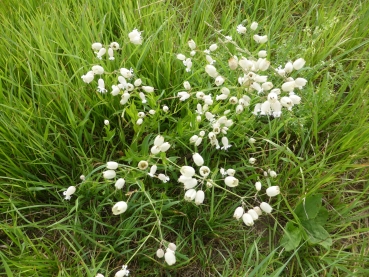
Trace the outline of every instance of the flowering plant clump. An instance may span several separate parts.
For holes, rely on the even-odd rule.
[[[235,143],[237,136],[237,129],[245,120],[254,121],[264,118],[271,120],[283,120],[283,115],[294,111],[302,101],[302,92],[308,81],[300,75],[306,61],[300,57],[281,65],[272,66],[271,55],[265,44],[271,39],[260,31],[258,22],[252,22],[248,27],[240,23],[234,30],[243,40],[248,34],[257,50],[253,52],[237,45],[237,38],[215,31],[219,40],[204,48],[203,42],[196,42],[191,38],[176,57],[185,77],[180,89],[172,95],[162,96],[157,95],[158,90],[150,80],[138,75],[132,67],[122,67],[110,72],[99,64],[93,65],[81,78],[83,82],[96,87],[96,92],[103,95],[110,93],[122,107],[122,116],[137,135],[144,131],[154,117],[165,118],[169,115],[179,119],[178,109],[161,103],[174,98],[175,107],[183,107],[190,114],[180,128],[185,129],[186,134],[178,138],[167,136],[164,130],[153,136],[149,135],[145,139],[144,151],[136,164],[133,159],[125,163],[120,160],[110,161],[93,172],[102,169],[101,175],[90,174],[83,179],[83,183],[89,178],[99,178],[110,184],[113,191],[124,191],[133,183],[148,199],[151,209],[155,211],[159,236],[157,240],[160,245],[156,253],[157,258],[164,258],[166,264],[170,266],[176,263],[177,246],[173,243],[167,243],[163,236],[161,218],[151,197],[146,190],[150,183],[172,184],[181,188],[183,204],[199,206],[206,205],[215,190],[226,192],[234,203],[235,211],[229,211],[229,217],[243,222],[249,228],[256,224],[258,219],[274,212],[274,199],[284,190],[278,184],[278,174],[267,165],[262,165],[261,156],[254,151],[245,158],[246,170],[253,174],[245,180],[245,169],[240,169],[230,161],[222,162],[220,167],[214,162],[218,157],[244,147]],[[120,42],[111,42],[108,46],[95,41],[91,46],[96,56],[96,64],[108,53],[110,62],[119,59]],[[116,194],[116,200],[112,201],[111,211],[114,216],[124,217],[130,210],[130,192],[123,194]],[[135,29],[128,34],[129,41],[138,47],[144,43],[142,32]],[[257,134],[242,134],[247,139],[250,149],[255,149],[255,144],[261,143],[264,139],[256,139]],[[178,140],[183,143],[190,154],[184,158],[178,151]],[[205,80],[204,84],[191,81],[191,77],[195,70]],[[76,189],[75,185],[64,192],[65,199],[69,200]],[[128,276],[127,265],[123,267],[115,276]],[[112,125],[112,120],[104,120],[107,132]]]

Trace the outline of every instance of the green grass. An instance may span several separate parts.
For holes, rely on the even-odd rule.
[[[0,8],[1,36],[0,53],[0,241],[0,276],[95,276],[98,272],[111,277],[126,262],[133,276],[369,276],[368,213],[369,174],[368,51],[369,2],[365,1],[342,2],[329,0],[319,1],[114,1],[34,1],[5,1]],[[182,90],[183,81],[188,80],[195,89],[216,93],[210,79],[202,74],[202,67],[194,64],[192,73],[187,73],[175,54],[188,52],[187,40],[194,39],[201,50],[218,41],[215,30],[222,30],[223,34],[238,38],[235,27],[244,20],[248,24],[253,21],[259,22],[259,32],[268,34],[268,58],[275,66],[302,57],[308,62],[299,74],[310,81],[301,94],[303,104],[278,120],[256,120],[249,110],[236,117],[230,141],[233,146],[227,152],[214,150],[206,140],[197,149],[212,170],[223,166],[237,168],[237,176],[243,185],[232,191],[247,197],[246,202],[253,203],[253,181],[262,174],[259,168],[276,170],[279,177],[272,183],[281,187],[282,194],[272,200],[273,213],[248,227],[232,218],[234,210],[240,203],[237,197],[215,187],[207,191],[205,203],[199,207],[183,200],[183,190],[176,181],[180,175],[176,165],[190,164],[193,146],[188,144],[189,137],[196,133],[194,102],[180,102],[172,97]],[[131,105],[121,106],[118,99],[109,94],[103,95],[96,92],[96,80],[90,84],[83,83],[80,77],[96,64],[101,64],[109,73],[121,67],[132,68],[145,84],[155,87],[155,93],[148,97],[149,105],[158,112],[149,120],[145,119],[143,126],[134,125],[141,107],[138,97]],[[115,191],[111,182],[101,179],[100,171],[110,159],[134,168],[140,160],[146,160],[153,140],[161,132],[172,145],[158,171],[165,172],[172,180],[164,185],[130,168],[120,173],[127,181],[123,191]],[[328,212],[327,221],[321,223],[332,241],[331,247],[309,243],[305,226],[295,209],[317,194],[322,194],[322,205]],[[108,45],[112,41],[120,42],[122,49],[114,62],[95,59],[89,45],[96,40]],[[177,244],[177,264],[169,266],[154,256],[162,239]],[[287,222],[292,223],[302,236],[297,248],[288,252],[280,244]],[[144,43],[139,47],[129,43],[127,34],[135,28],[143,31]],[[111,214],[111,207],[122,199],[129,200],[129,209],[118,217]],[[247,35],[237,44],[256,53],[260,48]],[[62,193],[68,186],[80,184],[71,201],[64,201]],[[226,72],[226,66],[220,67],[221,60],[229,59],[228,53],[216,52],[218,71]],[[108,91],[116,79],[114,73],[104,76]],[[248,160],[250,156],[258,158],[258,167],[249,166]],[[171,108],[167,115],[159,110],[164,103]],[[104,125],[104,119],[110,119],[110,138]],[[247,143],[249,137],[255,137],[257,141],[253,147]],[[90,176],[83,184],[78,177],[82,174]],[[236,81],[235,73],[228,78]]]

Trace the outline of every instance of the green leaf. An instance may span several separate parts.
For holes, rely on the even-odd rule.
[[[315,222],[323,226],[326,222],[328,218],[328,211],[325,207],[321,207],[321,208],[318,213],[318,214],[315,219]]]
[[[281,240],[281,244],[285,249],[286,251],[290,251],[297,248],[299,245],[302,238],[301,229],[297,226],[292,223],[294,222],[288,222],[286,225],[285,229],[285,233],[282,239]]]
[[[322,205],[322,194],[318,194],[310,196],[307,197],[296,207],[295,212],[297,216],[298,216],[300,220],[306,220],[313,219],[317,216],[320,209]]]
[[[318,244],[322,246],[327,249],[332,245],[332,240],[330,237],[329,233],[319,224],[314,220],[305,220],[307,221],[302,221],[302,224],[306,231],[309,237],[309,242],[313,244]]]

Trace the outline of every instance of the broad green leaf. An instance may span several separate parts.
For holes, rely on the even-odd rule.
[[[329,233],[319,224],[314,220],[305,220],[307,221],[302,221],[302,224],[306,231],[309,237],[309,242],[313,244],[318,244],[322,246],[327,249],[332,245],[332,240],[330,237]]]
[[[319,211],[317,217],[316,215],[315,221],[316,223],[322,225],[323,227],[326,222],[328,218],[328,211],[325,207],[321,207]]]
[[[300,228],[292,223],[293,222],[288,222],[286,225],[285,229],[285,233],[281,241],[281,245],[285,248],[286,251],[290,251],[297,248],[300,243],[302,236]]]
[[[296,207],[295,212],[297,216],[298,216],[300,220],[305,220],[314,219],[317,215],[322,205],[322,194],[317,194],[315,195],[309,196],[307,197]]]

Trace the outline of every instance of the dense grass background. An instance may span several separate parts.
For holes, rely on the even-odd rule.
[[[0,177],[0,276],[94,276],[99,272],[112,277],[120,266],[128,262],[133,276],[369,276],[368,167],[369,121],[368,86],[369,62],[368,45],[369,5],[368,1],[151,1],[12,1],[1,4],[0,85]],[[236,37],[235,27],[244,20],[258,22],[269,36],[269,58],[277,64],[303,56],[308,63],[303,76],[310,81],[303,95],[303,104],[296,117],[286,117],[279,121],[263,122],[238,127],[235,137],[242,150],[232,149],[213,162],[213,166],[224,164],[225,160],[231,160],[246,178],[250,173],[245,161],[252,152],[261,153],[258,159],[279,172],[278,182],[283,192],[275,204],[276,211],[251,228],[232,220],[232,214],[237,205],[225,192],[213,191],[213,198],[200,208],[182,201],[183,195],[174,181],[166,186],[154,184],[131,196],[129,211],[120,217],[111,217],[112,200],[122,197],[107,189],[111,184],[98,178],[90,179],[81,186],[71,202],[63,201],[62,193],[68,186],[80,183],[79,175],[86,175],[110,159],[133,164],[146,157],[148,142],[160,131],[175,141],[178,156],[186,157],[191,154],[183,145],[191,135],[180,129],[185,122],[179,118],[191,109],[181,109],[176,101],[162,99],[176,95],[185,79],[191,78],[191,83],[201,86],[202,79],[195,73],[188,77],[174,55],[187,49],[186,42],[192,37],[203,49],[216,40],[215,32],[206,23]],[[111,71],[121,67],[133,68],[146,84],[156,87],[158,97],[149,101],[160,100],[179,112],[171,114],[159,124],[157,118],[145,126],[145,131],[131,127],[132,123],[121,117],[123,109],[113,97],[96,93],[94,85],[85,85],[80,78],[96,61],[89,47],[94,40],[107,44],[115,40],[123,44],[121,58],[111,63],[102,60],[102,65]],[[285,224],[291,220],[298,224],[293,210],[305,197],[319,193],[323,195],[323,204],[329,212],[325,227],[334,242],[329,249],[303,241],[296,251],[286,252],[280,244]],[[165,239],[177,243],[177,263],[169,268],[153,256],[158,246],[157,213],[163,223],[162,230]],[[135,28],[143,30],[145,43],[138,47],[127,42],[127,34]],[[110,140],[105,140],[104,119],[109,119],[116,135]],[[260,139],[253,150],[245,143],[250,135]],[[134,175],[127,183],[130,192],[137,189]]]

